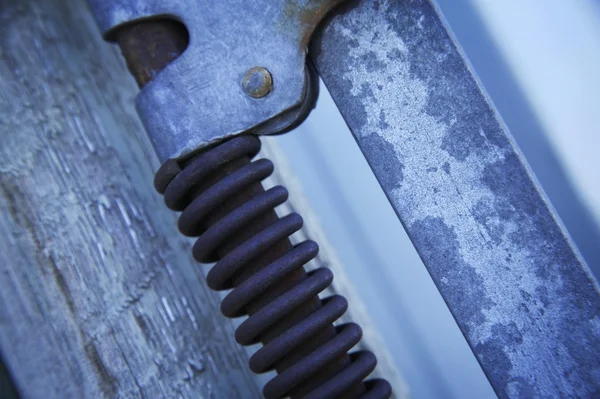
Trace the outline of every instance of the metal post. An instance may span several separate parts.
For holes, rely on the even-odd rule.
[[[329,21],[314,42],[312,56],[319,72],[425,264],[498,395],[504,397],[591,397],[600,393],[600,298],[597,285],[564,231],[506,129],[449,34],[436,8],[427,0],[353,1]]]

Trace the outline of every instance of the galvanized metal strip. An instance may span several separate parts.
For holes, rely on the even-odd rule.
[[[499,397],[593,397],[600,394],[600,298],[598,286],[566,235],[504,126],[453,42],[434,6],[425,0],[382,0],[378,1],[353,1],[330,20],[315,40],[312,56],[323,79],[424,262]]]
[[[308,95],[310,87],[305,62],[308,43],[316,26],[330,9],[343,0],[291,0],[280,2],[268,0],[224,0],[207,3],[195,0],[88,0],[102,33],[109,40],[114,39],[115,31],[124,24],[151,18],[167,18],[181,21],[187,28],[189,35],[189,45],[183,53],[145,85],[136,100],[137,110],[160,160],[183,157],[203,147],[250,130],[258,134],[274,134],[285,130],[304,114],[303,105],[310,107],[313,103]],[[245,92],[242,82],[255,67],[267,68],[273,83],[259,97]]]

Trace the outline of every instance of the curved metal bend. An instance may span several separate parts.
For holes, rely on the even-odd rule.
[[[207,5],[195,0],[112,0],[88,0],[106,40],[114,40],[114,32],[123,25],[146,19],[163,18],[178,20],[186,26],[189,34],[189,46],[182,54],[146,84],[136,99],[137,110],[161,161],[173,158],[181,158],[206,146],[249,131],[258,134],[275,134],[287,130],[308,113],[314,100],[308,91],[312,84],[306,65],[306,54],[311,35],[326,13],[344,0],[291,0],[276,2],[269,0],[224,0]],[[273,89],[263,98],[253,98],[245,94],[240,83],[246,71],[257,66],[265,67],[273,76]]]

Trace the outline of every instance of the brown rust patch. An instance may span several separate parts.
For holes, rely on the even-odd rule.
[[[182,23],[167,19],[155,19],[138,22],[124,26],[116,32],[116,38],[131,73],[141,88],[152,79],[171,62],[184,52],[189,43],[189,36],[186,28]]]
[[[300,36],[299,47],[301,51],[306,51],[313,33],[318,25],[333,8],[346,0],[307,0],[305,4],[298,4],[302,0],[288,0],[285,5],[284,14],[288,23],[291,21],[298,21],[300,32]],[[285,23],[284,27],[289,29],[289,25]]]

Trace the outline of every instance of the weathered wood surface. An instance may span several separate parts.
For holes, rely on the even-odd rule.
[[[0,349],[23,397],[33,398],[164,397],[258,397],[260,390],[247,366],[247,354],[232,341],[233,325],[218,313],[219,296],[207,289],[200,267],[191,259],[189,242],[179,237],[174,213],[167,211],[152,187],[152,176],[157,167],[153,152],[134,113],[132,102],[137,89],[116,51],[103,42],[83,1],[43,1],[1,0],[0,116]]]
[[[133,109],[133,99],[138,90],[115,49],[103,43],[83,0],[65,1],[0,0],[0,351],[23,398],[176,397],[259,398],[261,380],[247,370],[247,353],[233,341],[233,323],[218,314],[219,295],[207,289],[201,267],[191,259],[190,242],[176,231],[176,215],[166,209],[152,187],[152,176],[159,164]],[[301,192],[292,184],[289,208],[298,208],[308,222],[304,234],[318,239],[323,250],[313,264],[330,266],[336,275],[335,289],[351,299],[351,317],[363,325],[366,339],[381,361],[377,371],[391,380],[398,397],[404,397],[405,389],[352,289],[306,204],[299,200]],[[266,144],[265,153],[277,157],[277,146]],[[285,168],[273,177],[274,182],[283,179]]]

